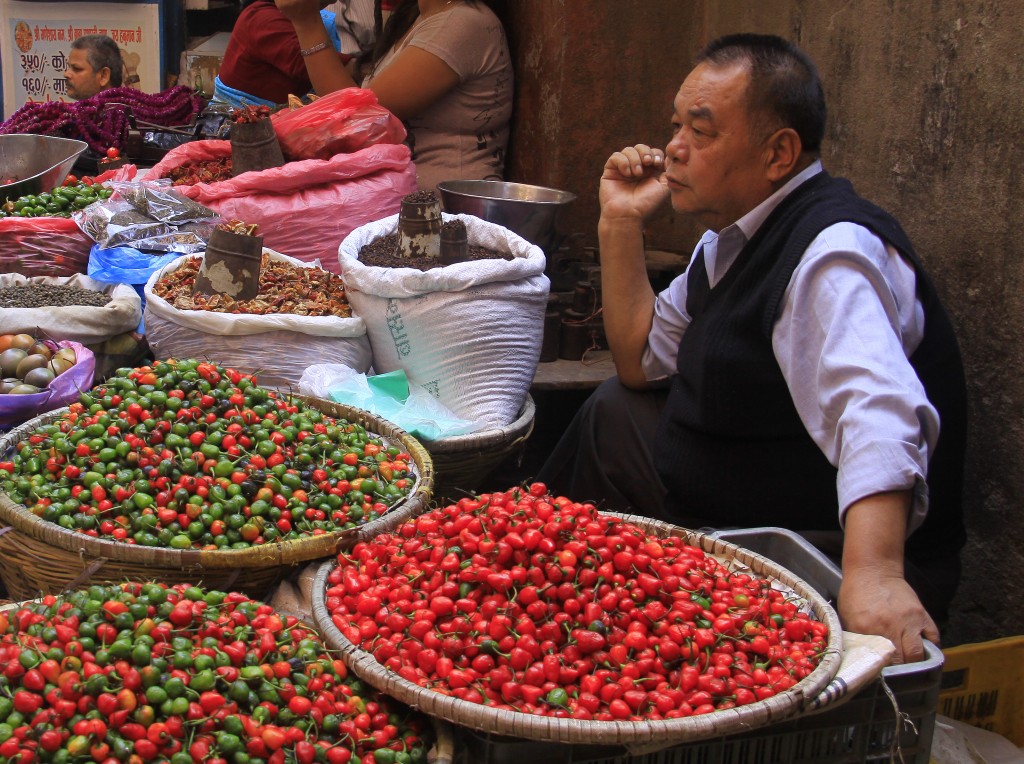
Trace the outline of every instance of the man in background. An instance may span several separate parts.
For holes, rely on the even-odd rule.
[[[84,99],[104,90],[121,86],[123,79],[123,62],[121,53],[115,41],[107,35],[84,35],[73,42],[64,75],[67,80],[67,95],[76,101]]]

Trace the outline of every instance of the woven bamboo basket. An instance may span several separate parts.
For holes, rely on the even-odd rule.
[[[606,722],[547,717],[499,709],[470,702],[422,688],[385,668],[372,655],[350,642],[334,624],[326,608],[327,578],[337,561],[325,561],[318,570],[313,589],[313,616],[326,643],[337,650],[355,674],[377,689],[430,715],[463,727],[490,733],[555,743],[625,746],[651,751],[682,743],[747,732],[801,714],[837,674],[841,660],[842,631],[838,616],[828,602],[807,583],[773,561],[733,544],[649,518],[627,515],[617,515],[659,537],[678,536],[729,564],[745,565],[751,572],[779,583],[807,602],[814,617],[829,625],[829,646],[816,669],[792,687],[772,697],[751,704],[702,715],[667,720]]]
[[[418,513],[430,503],[435,475],[430,456],[418,441],[395,425],[364,410],[324,400],[293,396],[326,414],[356,423],[390,443],[399,445],[411,455],[417,479],[409,495],[381,517],[353,529],[241,549],[205,550],[146,547],[82,535],[37,517],[21,505],[14,503],[6,493],[0,492],[0,574],[12,599],[26,599],[72,589],[94,582],[108,582],[158,580],[165,583],[201,583],[210,588],[241,591],[255,598],[265,599],[270,589],[296,566],[333,555],[368,534],[382,532]],[[0,456],[35,429],[67,413],[66,407],[31,420],[0,437]]]
[[[503,460],[522,448],[533,431],[536,409],[533,399],[528,394],[516,420],[504,427],[431,441],[424,444],[431,456],[435,472],[434,497],[441,500],[452,500],[475,493],[486,478]]]

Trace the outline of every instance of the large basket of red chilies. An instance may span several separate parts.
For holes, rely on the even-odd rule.
[[[0,704],[0,761],[7,762],[282,762],[322,762],[329,764],[390,761],[417,764],[452,761],[451,730],[364,685],[325,646],[316,632],[297,620],[243,594],[183,584],[124,582],[87,588],[0,607],[0,658],[5,666],[5,696]]]
[[[647,518],[600,513],[592,505],[549,496],[541,483],[527,488],[481,495],[426,512],[320,566],[314,587],[313,615],[328,644],[338,649],[353,672],[387,694],[442,719],[471,729],[553,743],[625,746],[633,750],[652,750],[685,742],[748,731],[799,714],[835,676],[841,660],[841,628],[835,610],[806,583],[772,561],[734,545]]]
[[[260,387],[252,377],[212,363],[184,360],[119,371],[68,407],[36,418],[0,437],[0,573],[12,597],[25,599],[94,582],[158,579],[168,583],[193,582],[262,596],[296,565],[333,555],[369,533],[385,532],[423,509],[431,498],[433,470],[429,455],[416,440],[395,425],[368,412],[329,401],[286,395]]]

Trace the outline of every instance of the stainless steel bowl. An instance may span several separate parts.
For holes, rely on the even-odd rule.
[[[0,203],[27,195],[48,192],[61,185],[77,159],[88,148],[85,142],[68,138],[30,134],[0,134],[0,181],[15,177],[15,182],[0,185]]]
[[[576,197],[574,193],[540,186],[500,181],[470,180],[453,180],[439,183],[438,187],[444,212],[469,214],[505,227],[549,253],[557,249],[569,232],[567,228],[569,206]]]

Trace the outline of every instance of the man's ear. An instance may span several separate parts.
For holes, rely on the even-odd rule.
[[[766,151],[766,172],[768,179],[774,182],[787,178],[798,164],[802,153],[802,141],[795,130],[787,127],[778,130],[770,136],[765,145]]]
[[[97,72],[97,77],[99,82],[102,87],[105,87],[109,85],[111,77],[111,71],[109,67],[103,67]]]

